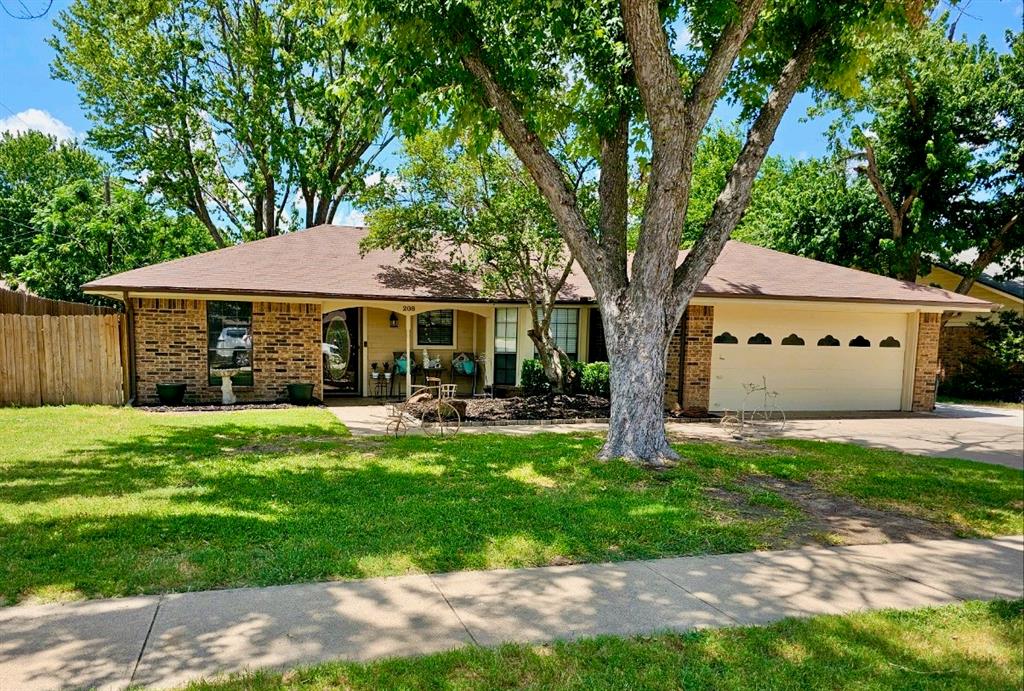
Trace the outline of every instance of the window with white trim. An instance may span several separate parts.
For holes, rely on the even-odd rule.
[[[513,307],[509,308],[496,308],[495,313],[495,360],[494,383],[498,385],[514,386],[516,382],[517,362],[518,308]]]
[[[554,308],[551,316],[550,330],[556,346],[566,354],[570,360],[574,361],[578,359],[579,308]]]
[[[416,345],[425,347],[432,346],[454,346],[454,310],[449,309],[431,311],[417,314],[416,329]]]

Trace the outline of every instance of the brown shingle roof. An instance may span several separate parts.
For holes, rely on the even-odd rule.
[[[493,298],[480,296],[480,283],[474,276],[454,270],[445,256],[429,260],[404,261],[400,252],[379,249],[360,256],[359,243],[366,233],[364,228],[325,225],[129,271],[86,283],[82,288],[95,293],[128,291],[182,293],[240,294],[308,297],[469,301]],[[958,294],[799,257],[731,240],[698,290],[698,296],[901,303],[971,309],[985,309],[989,303]],[[590,301],[595,295],[585,276],[577,267],[562,294],[565,301]]]

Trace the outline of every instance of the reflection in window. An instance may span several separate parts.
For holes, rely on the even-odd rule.
[[[781,341],[781,345],[786,346],[801,346],[805,345],[805,341],[800,337],[794,333],[792,333]]]
[[[738,344],[738,339],[727,331],[725,331],[717,336],[713,339],[713,343],[718,344]]]
[[[849,343],[849,347],[870,347],[870,341],[861,335],[859,335],[853,339]]]
[[[879,347],[886,348],[899,348],[901,345],[899,341],[893,337],[889,336],[884,339],[880,342]]]
[[[454,310],[435,310],[417,314],[417,337],[416,342],[418,346],[454,346]]]
[[[818,340],[817,345],[819,346],[836,347],[840,345],[840,342],[830,334]]]
[[[768,345],[772,343],[771,339],[761,332],[759,332],[748,339],[747,343],[754,345]]]
[[[220,386],[222,372],[233,372],[232,379],[233,384],[243,386],[253,386],[252,302],[224,301],[207,301],[208,352],[208,381],[211,386]]]

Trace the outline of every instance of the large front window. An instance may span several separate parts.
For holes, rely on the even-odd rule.
[[[222,301],[208,301],[207,307],[208,351],[208,376],[210,385],[220,385],[222,376],[230,373],[234,385],[249,386],[253,385],[252,302]]]
[[[454,310],[436,310],[417,314],[416,346],[444,346],[449,347],[454,346]]]

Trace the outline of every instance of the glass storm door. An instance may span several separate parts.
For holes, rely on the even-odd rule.
[[[359,308],[350,308],[329,313],[324,317],[322,346],[324,389],[326,394],[358,394],[360,386],[359,365],[360,361]]]

